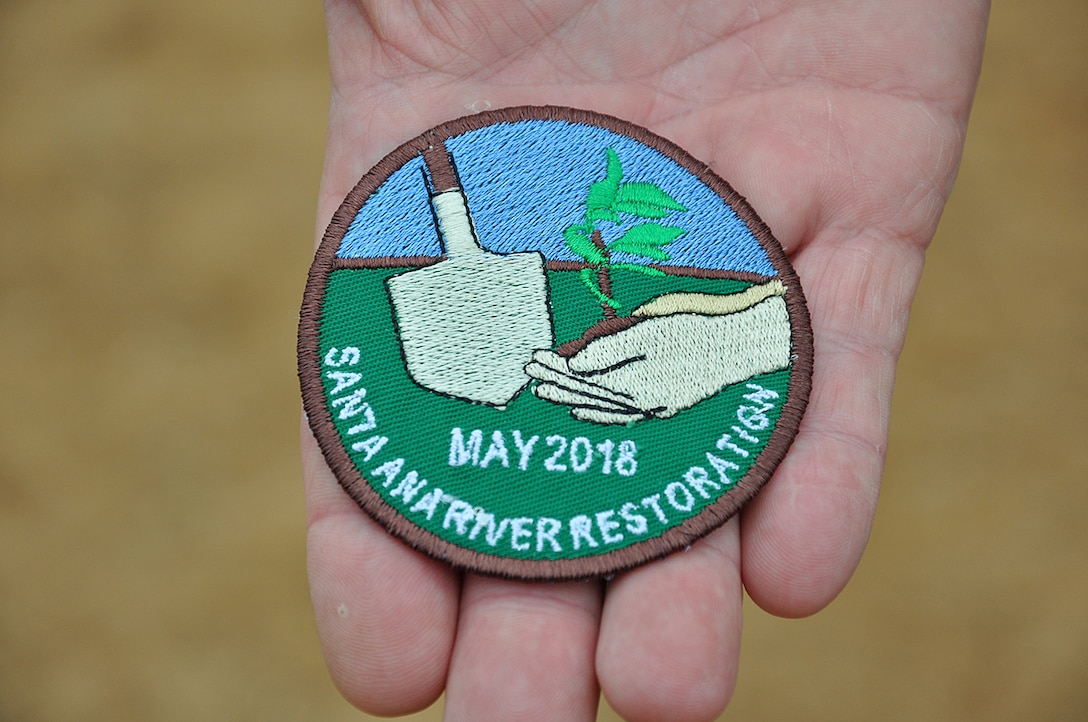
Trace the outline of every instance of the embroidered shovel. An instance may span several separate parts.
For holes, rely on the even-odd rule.
[[[487,252],[480,244],[453,161],[440,140],[422,153],[430,177],[431,203],[440,239],[446,258],[431,266],[408,271],[387,280],[406,368],[413,382],[435,393],[501,408],[513,400],[532,380],[523,370],[536,350],[552,348],[554,341],[543,255],[538,252],[521,252],[504,255]]]

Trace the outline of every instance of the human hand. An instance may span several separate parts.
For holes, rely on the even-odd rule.
[[[335,208],[363,173],[410,136],[474,109],[529,104],[569,105],[620,116],[668,138],[709,164],[749,199],[781,241],[805,287],[815,339],[815,369],[809,407],[791,451],[760,495],[735,519],[683,552],[599,583],[525,584],[458,573],[407,548],[370,520],[340,488],[304,424],[302,437],[308,513],[310,582],[319,633],[333,679],[349,701],[373,713],[400,714],[423,708],[445,691],[447,719],[593,719],[600,691],[627,720],[711,720],[725,706],[732,692],[739,652],[742,589],[768,612],[795,617],[819,611],[844,587],[860,557],[872,520],[882,466],[895,365],[923,258],[955,175],[980,58],[988,3],[946,0],[790,2],[695,0],[683,2],[553,0],[517,3],[327,0],[332,88],[328,144],[318,212],[319,237]]]
[[[635,324],[613,333],[594,338],[569,359],[549,350],[537,351],[525,371],[540,382],[533,391],[541,399],[572,406],[571,415],[578,419],[604,424],[625,424],[646,418],[666,418],[720,392],[724,387],[789,366],[791,348],[790,325],[782,283],[775,281],[724,297],[706,294],[667,294],[634,310]]]

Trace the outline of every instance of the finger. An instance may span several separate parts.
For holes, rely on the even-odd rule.
[[[570,373],[569,367],[566,358],[550,350],[542,349],[534,352],[532,356],[532,361],[538,365],[562,375],[566,375]]]
[[[573,356],[567,360],[570,370],[581,375],[598,375],[627,365],[645,358],[645,349],[643,345],[647,336],[652,333],[651,329],[658,319],[647,318],[627,329],[595,338]]]
[[[599,582],[578,582],[558,584],[533,584],[468,575],[465,580],[458,634],[447,684],[445,720],[473,722],[520,720],[587,722],[595,719],[599,693],[594,672],[594,654],[600,615],[601,593]]]
[[[869,436],[883,427],[884,420],[859,404],[846,400],[866,386],[864,373],[855,373],[836,380],[820,373],[799,434],[771,481],[742,513],[745,584],[752,599],[767,611],[780,616],[797,617],[815,613],[831,602],[847,583],[861,557],[872,525],[883,462],[883,441]],[[831,418],[850,413],[851,408],[857,418],[839,424]]]
[[[561,383],[569,379],[573,379],[565,372],[561,372],[533,361],[527,364],[524,368],[525,373],[534,379],[542,382]]]
[[[442,692],[456,628],[459,588],[456,574],[446,566],[410,550],[369,519],[339,485],[325,463],[308,427],[302,424],[302,451],[308,515],[308,564],[312,599],[322,647],[333,681],[346,699],[367,712],[383,715],[400,715],[417,711],[433,703]]]
[[[634,408],[627,404],[621,404],[610,401],[598,395],[592,395],[582,392],[554,383],[541,383],[534,388],[534,394],[544,400],[559,404],[581,407],[590,407],[608,411],[635,413]]]
[[[621,717],[632,722],[674,720],[689,722],[715,719],[728,703],[735,685],[741,633],[742,589],[739,568],[739,528],[735,520],[696,543],[688,551],[677,553],[660,561],[620,575],[607,588],[597,655],[597,672],[605,697]]]
[[[803,616],[821,610],[841,591],[854,571],[864,549],[875,512],[887,441],[889,411],[895,368],[910,301],[922,262],[921,253],[906,249],[875,254],[863,247],[854,251],[844,244],[832,251],[809,250],[795,261],[799,271],[809,273],[808,297],[815,334],[813,388],[797,438],[772,479],[741,515],[744,581],[752,600],[768,611],[783,616]]]
[[[545,383],[536,386],[553,386],[565,388],[574,393],[593,398],[598,398],[621,407],[635,408],[631,403],[635,400],[629,395],[614,391],[600,384],[586,381],[574,376],[558,373],[542,367],[535,367],[532,362],[525,367],[528,374]]]

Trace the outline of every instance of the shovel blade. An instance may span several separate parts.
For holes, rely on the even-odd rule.
[[[542,254],[537,253],[493,254],[484,252],[467,257],[453,258],[390,278],[387,282],[407,372],[414,382],[432,392],[471,402],[499,406],[509,404],[531,381],[523,369],[537,349],[551,348],[554,340]]]

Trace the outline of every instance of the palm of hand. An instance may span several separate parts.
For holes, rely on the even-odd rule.
[[[333,96],[319,214],[321,228],[348,190],[380,157],[416,133],[474,109],[527,104],[583,107],[622,117],[675,141],[714,168],[750,199],[786,249],[805,286],[813,319],[816,360],[813,397],[792,451],[766,489],[741,515],[687,552],[620,576],[609,583],[530,585],[459,575],[408,550],[374,525],[339,488],[305,429],[303,448],[307,485],[311,587],[322,640],[333,677],[348,698],[370,712],[403,713],[427,705],[446,687],[448,718],[593,719],[599,688],[627,719],[709,719],[729,701],[738,657],[742,587],[767,611],[792,617],[816,612],[842,589],[859,559],[871,523],[883,460],[892,377],[923,255],[951,186],[959,156],[981,48],[986,8],[934,0],[917,3],[623,2],[451,3],[327,0]]]

